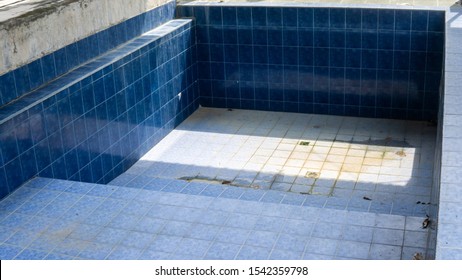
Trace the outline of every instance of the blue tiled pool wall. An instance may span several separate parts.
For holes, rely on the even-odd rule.
[[[440,88],[440,98],[438,116],[439,122],[438,120],[437,129],[436,143],[435,150],[434,167],[432,175],[433,179],[432,189],[431,194],[431,201],[428,214],[433,224],[434,225],[430,227],[428,240],[427,245],[427,250],[426,255],[427,259],[435,259],[436,255],[437,229],[439,223],[438,220],[439,205],[440,200],[441,174],[442,163],[443,143],[443,126],[444,104],[444,83],[443,81]],[[444,81],[444,73],[442,79]]]
[[[438,93],[443,62],[445,20],[444,11],[342,8],[268,7],[230,6],[202,6],[185,4],[177,7],[178,16],[195,17],[197,30],[199,81],[201,105],[205,106],[354,116],[424,120],[437,120]]]
[[[7,195],[30,178],[37,175],[47,177],[98,183],[107,183],[127,169],[175,127],[197,109],[199,102],[195,56],[193,26],[190,22],[182,27],[94,73],[87,78],[63,90],[55,95],[0,125],[0,197]]]
[[[20,97],[34,89],[37,88],[89,60],[103,54],[129,40],[170,20],[174,17],[175,9],[175,0],[171,2],[129,19],[116,25],[76,42],[12,71],[0,76],[0,107],[5,104]]]

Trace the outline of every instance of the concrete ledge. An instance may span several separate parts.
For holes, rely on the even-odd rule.
[[[0,54],[0,75],[10,71],[70,44],[123,21],[162,5],[172,0],[65,0],[57,1],[43,0],[39,1],[25,0],[18,3],[0,7],[0,49],[4,50]]]

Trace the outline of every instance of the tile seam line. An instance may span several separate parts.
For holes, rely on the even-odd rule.
[[[125,47],[131,48],[125,54],[119,55],[102,65],[67,84],[62,86],[43,97],[25,106],[21,106],[22,108],[0,119],[0,125],[1,125],[32,108],[37,105],[54,96],[66,89],[80,82],[106,67],[115,63],[119,60],[134,53],[138,50],[147,46],[148,45],[160,40],[171,33],[176,31],[193,21],[186,19],[172,19],[176,21],[186,21],[178,26],[173,26],[174,29],[170,30],[160,30],[161,34],[151,35],[147,34],[158,28],[167,26],[172,28],[172,26],[168,26],[168,22],[141,35],[106,53],[106,54],[114,52],[115,53],[120,52]],[[67,75],[69,75],[76,71],[82,70],[91,63],[95,62],[104,57],[105,54],[97,57],[74,69],[60,77],[50,82],[51,83],[55,82]],[[135,40],[139,39],[144,36],[155,37],[146,42],[143,42],[135,47],[129,45],[135,42]],[[26,95],[16,100],[19,101],[23,98],[31,96],[34,92],[39,91],[44,88],[41,87],[30,92],[26,93]],[[14,107],[14,102],[10,104],[5,104],[3,108]]]

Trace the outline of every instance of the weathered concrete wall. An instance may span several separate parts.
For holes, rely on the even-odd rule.
[[[22,6],[6,6],[0,10],[0,75],[17,68],[72,43],[125,20],[164,4],[173,0],[71,0],[51,1],[30,1]]]

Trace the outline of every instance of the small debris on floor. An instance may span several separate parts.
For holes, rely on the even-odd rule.
[[[189,177],[185,176],[187,177],[181,177],[177,179],[182,180],[189,182],[201,182],[213,184],[234,185],[233,184],[233,182],[228,180],[224,180],[216,178],[211,178],[203,176],[199,176]]]
[[[314,125],[313,128],[319,129],[321,127],[318,125]]]
[[[371,201],[372,199],[366,196],[363,197],[364,200]]]
[[[300,192],[300,194],[305,195],[310,195],[310,193],[308,192]]]
[[[415,253],[413,256],[413,260],[424,260],[423,254],[419,252]]]
[[[429,226],[431,222],[429,217],[430,216],[426,215],[427,218],[423,221],[422,226],[423,229],[425,229]]]
[[[233,111],[233,109],[232,108],[228,108],[227,111]]]
[[[308,171],[305,176],[306,178],[310,178],[315,179],[319,178],[320,174],[319,172],[310,172]]]
[[[310,142],[306,141],[301,141],[300,140],[299,145],[303,146],[307,146],[311,143]]]
[[[416,204],[428,205],[432,204],[429,202],[425,202],[417,201]]]
[[[399,151],[395,153],[397,155],[401,157],[406,157],[406,153],[403,151]]]

